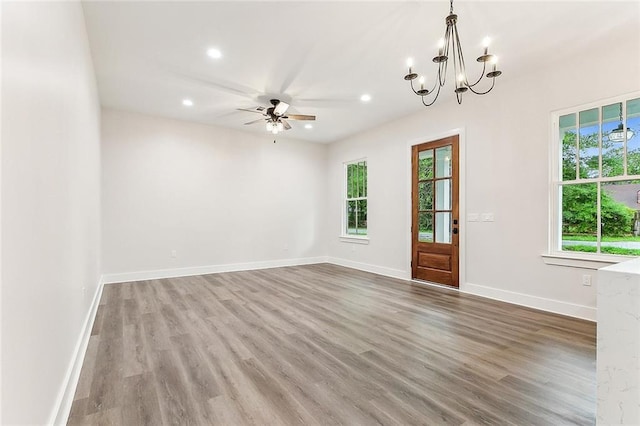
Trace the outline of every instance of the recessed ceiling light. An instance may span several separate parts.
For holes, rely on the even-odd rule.
[[[368,94],[363,94],[360,98],[361,101],[364,102],[369,102],[371,100],[371,96]]]
[[[216,48],[211,48],[207,50],[207,55],[212,58],[217,59],[221,58],[222,56],[222,54],[220,50]]]
[[[310,124],[305,124],[305,129],[311,129],[314,127]]]
[[[184,99],[182,102],[183,105],[189,107],[193,106],[193,101],[190,99]]]

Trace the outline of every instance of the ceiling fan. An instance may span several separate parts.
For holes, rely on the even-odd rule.
[[[272,106],[268,107],[260,106],[253,109],[248,109],[240,108],[237,110],[263,114],[264,118],[257,119],[243,124],[250,125],[264,121],[266,122],[266,129],[276,135],[278,132],[291,129],[291,125],[285,120],[315,120],[315,115],[291,114],[285,114],[290,105],[277,99],[271,99],[270,102]]]

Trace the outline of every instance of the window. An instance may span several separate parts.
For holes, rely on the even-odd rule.
[[[345,194],[343,231],[345,236],[363,237],[367,237],[367,164],[366,160],[359,160],[353,162],[345,163]]]
[[[638,196],[640,192],[640,98],[626,97],[553,115],[558,137],[555,145],[556,161],[553,170],[554,214],[552,251],[640,256],[640,238],[638,234],[638,218],[640,214],[640,206]]]

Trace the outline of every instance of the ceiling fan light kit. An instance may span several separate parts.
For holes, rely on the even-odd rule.
[[[263,114],[264,118],[244,123],[246,125],[250,125],[261,122],[266,121],[266,130],[275,135],[282,131],[291,129],[291,127],[287,120],[315,120],[316,116],[312,115],[294,114],[285,115],[290,105],[277,99],[271,99],[270,102],[272,106],[267,108],[261,106],[254,109],[239,109],[237,110]]]
[[[438,98],[441,88],[446,84],[446,76],[449,62],[453,61],[455,81],[455,93],[458,104],[462,104],[462,94],[469,91],[477,95],[483,95],[489,93],[495,85],[495,78],[503,73],[497,69],[497,57],[488,51],[490,40],[487,36],[483,41],[484,49],[483,54],[477,58],[477,62],[482,63],[482,71],[478,79],[471,84],[466,74],[466,67],[461,44],[458,34],[457,23],[458,16],[453,13],[453,0],[450,0],[450,11],[445,20],[446,24],[446,29],[444,38],[440,40],[438,47],[438,54],[431,59],[439,66],[433,87],[429,89],[425,87],[426,79],[413,71],[413,59],[408,59],[408,73],[404,76],[404,80],[409,81],[412,91],[421,98],[422,103],[427,107],[433,105]],[[484,78],[491,80],[491,84],[487,90],[476,90],[476,86],[482,82]],[[415,79],[419,79],[419,89],[413,86]],[[487,72],[487,63],[491,63],[491,70]],[[433,95],[432,99],[425,101],[426,97]]]

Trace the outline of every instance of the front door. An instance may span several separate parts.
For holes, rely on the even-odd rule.
[[[458,135],[413,146],[412,151],[412,278],[455,287],[459,287],[459,251],[458,180],[459,176],[458,157]]]

